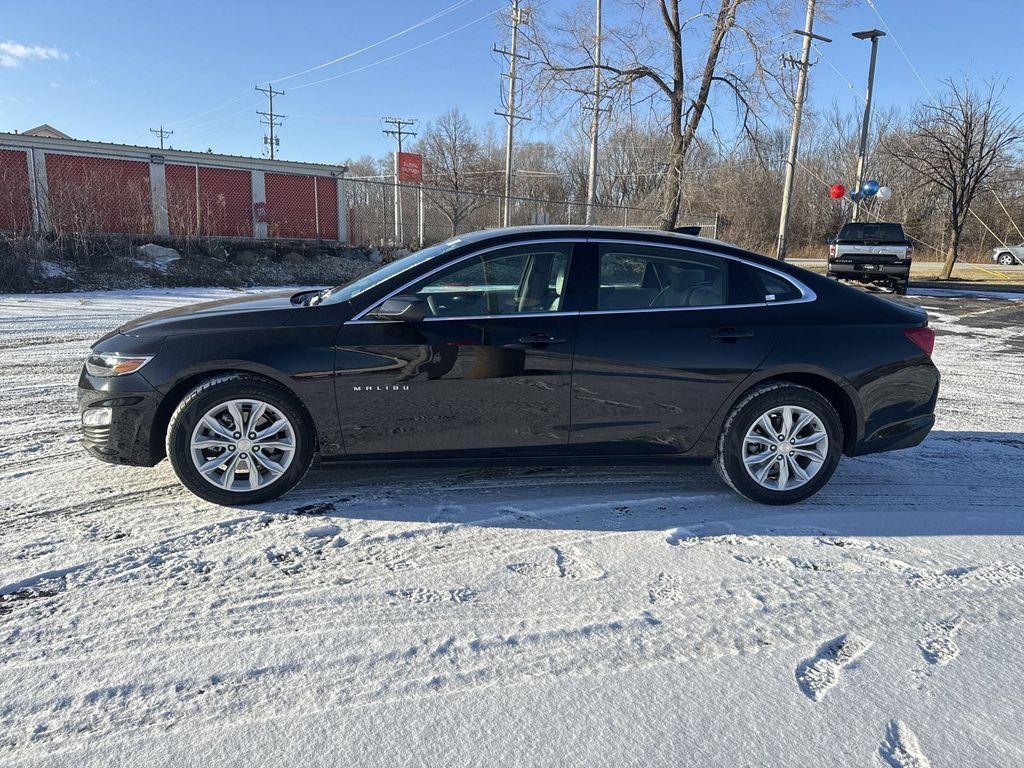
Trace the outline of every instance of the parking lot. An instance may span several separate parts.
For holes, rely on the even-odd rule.
[[[179,488],[166,462],[151,470],[109,466],[91,460],[78,445],[74,384],[89,342],[132,316],[225,294],[221,290],[185,289],[0,297],[0,714],[0,765],[185,764],[186,759],[243,764],[348,765],[624,765],[643,757],[644,765],[847,765],[919,755],[938,765],[1024,765],[1019,693],[1024,687],[1024,472],[1024,294],[921,291],[907,299],[927,308],[938,335],[934,358],[943,375],[936,429],[920,447],[844,461],[830,485],[808,502],[789,508],[758,507],[734,495],[707,469],[315,470],[293,494],[258,508],[217,508]]]

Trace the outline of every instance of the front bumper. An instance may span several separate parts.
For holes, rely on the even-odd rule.
[[[98,426],[85,426],[80,423],[83,447],[93,456],[105,462],[138,466],[154,466],[162,457],[162,452],[155,450],[151,443],[151,428],[159,403],[159,393],[139,374],[106,378],[91,376],[83,369],[76,392],[80,415],[88,409],[106,407],[111,409],[110,425]]]

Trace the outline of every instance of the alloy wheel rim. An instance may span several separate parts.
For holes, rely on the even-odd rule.
[[[758,485],[773,491],[789,491],[804,485],[818,474],[828,455],[828,436],[822,420],[811,411],[799,406],[785,405],[769,409],[753,422],[743,439],[742,460],[747,473]]]
[[[287,470],[295,456],[296,436],[292,423],[278,408],[264,401],[253,399],[233,399],[212,407],[201,417],[191,435],[190,454],[194,467],[205,480],[219,489],[234,492],[245,492],[263,488],[277,481]]]

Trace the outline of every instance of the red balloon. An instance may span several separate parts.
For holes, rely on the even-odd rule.
[[[834,184],[830,189],[829,194],[832,199],[840,199],[844,197],[846,193],[846,188],[841,184]]]

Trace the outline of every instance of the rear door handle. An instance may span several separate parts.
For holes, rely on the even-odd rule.
[[[564,339],[555,337],[549,333],[543,332],[535,332],[519,338],[518,343],[526,345],[551,345],[564,343]]]
[[[754,334],[752,330],[748,328],[739,328],[728,326],[712,330],[709,334],[709,338],[726,342],[742,339],[752,338]]]

